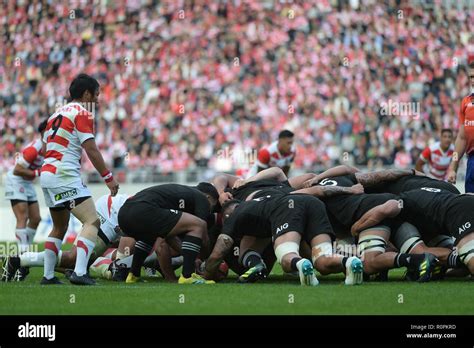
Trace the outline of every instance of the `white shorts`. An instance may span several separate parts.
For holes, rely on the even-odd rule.
[[[51,188],[43,188],[43,191],[46,205],[50,208],[56,207],[60,207],[73,208],[70,206],[70,202],[77,199],[92,196],[87,186],[82,183],[82,181],[78,181],[67,185],[59,187]]]
[[[37,202],[37,197],[36,192],[34,186],[32,182],[22,179],[22,178],[7,174],[5,182],[5,198],[8,200],[17,200],[29,202]]]

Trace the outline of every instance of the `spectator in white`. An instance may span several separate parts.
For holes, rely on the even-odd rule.
[[[288,175],[291,165],[294,160],[296,153],[294,142],[294,133],[288,130],[284,130],[279,133],[278,140],[258,151],[257,159],[248,173],[247,177],[253,176],[259,172],[270,167],[280,167],[288,177]]]
[[[445,180],[446,178],[448,169],[451,162],[454,151],[453,138],[453,130],[445,128],[441,132],[441,136],[440,140],[429,146],[424,149],[416,163],[416,170],[423,172],[429,176],[439,180]]]

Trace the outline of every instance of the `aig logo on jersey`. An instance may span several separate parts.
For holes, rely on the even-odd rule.
[[[459,226],[458,233],[460,234],[464,232],[471,227],[471,223],[469,221],[465,223],[460,227]]]
[[[284,224],[278,227],[276,231],[276,234],[278,234],[283,231],[283,230],[288,229],[289,225],[288,223],[284,223]]]
[[[171,212],[175,214],[178,214],[178,210],[170,209],[170,213]]]

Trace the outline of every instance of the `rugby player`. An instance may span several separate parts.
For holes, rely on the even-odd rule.
[[[61,284],[54,272],[63,238],[67,230],[71,213],[83,224],[82,229],[77,239],[77,254],[74,271],[69,279],[72,284],[85,285],[94,285],[95,281],[87,275],[87,267],[89,259],[94,248],[100,223],[90,191],[82,182],[80,174],[80,161],[83,148],[96,169],[101,175],[113,197],[117,194],[119,186],[106,166],[102,156],[97,147],[94,137],[94,116],[91,111],[97,102],[100,92],[100,87],[97,80],[85,74],[80,74],[71,83],[69,90],[72,101],[56,110],[54,114],[49,117],[43,139],[43,151],[45,155],[44,163],[41,169],[41,185],[53,222],[53,228],[46,241],[44,257],[44,276],[40,284]]]
[[[445,180],[449,166],[451,162],[454,150],[453,139],[453,130],[446,128],[441,130],[441,140],[425,148],[420,155],[420,156],[416,163],[415,169],[439,180]]]
[[[5,184],[5,198],[10,201],[12,209],[16,219],[16,226],[15,235],[18,241],[19,247],[19,254],[24,253],[32,243],[38,226],[41,220],[38,201],[35,189],[33,185],[33,180],[41,175],[40,169],[43,163],[44,157],[42,150],[42,139],[47,122],[45,120],[39,124],[37,131],[41,136],[28,144],[22,151],[16,159],[15,167],[7,172]],[[27,268],[20,268],[15,276],[19,280],[23,280],[29,272]]]
[[[195,272],[195,261],[201,249],[203,237],[206,233],[206,220],[218,204],[218,192],[211,183],[200,183],[197,187],[193,187],[176,184],[170,184],[154,186],[141,191],[128,199],[119,211],[118,219],[120,227],[124,234],[133,238],[137,241],[135,247],[131,270],[126,279],[126,283],[134,283],[140,280],[140,273],[142,265],[152,248],[158,237],[164,238],[174,249],[179,250],[183,258],[183,266],[182,273],[178,281],[179,284],[208,284],[214,282],[205,280]],[[182,242],[175,238],[183,234]]]

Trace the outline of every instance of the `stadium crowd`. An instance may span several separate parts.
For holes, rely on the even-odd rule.
[[[457,115],[461,99],[470,92],[465,66],[469,52],[474,52],[474,37],[470,32],[469,23],[474,23],[474,8],[446,7],[437,1],[429,8],[402,1],[274,1],[147,1],[147,6],[140,8],[141,1],[60,1],[11,1],[0,9],[0,48],[2,52],[0,90],[0,172],[12,167],[15,154],[32,135],[33,128],[66,97],[68,84],[75,75],[84,72],[97,78],[102,85],[96,124],[97,142],[107,161],[116,168],[152,166],[163,172],[215,165],[219,151],[227,147],[234,151],[258,148],[273,141],[280,130],[286,128],[295,131],[297,145],[296,168],[311,168],[319,164],[329,166],[339,163],[345,155],[357,165],[373,167],[383,164],[404,167],[414,164],[421,150],[437,138],[442,127],[457,129]],[[415,103],[415,113],[381,112],[382,105],[393,103]]]

